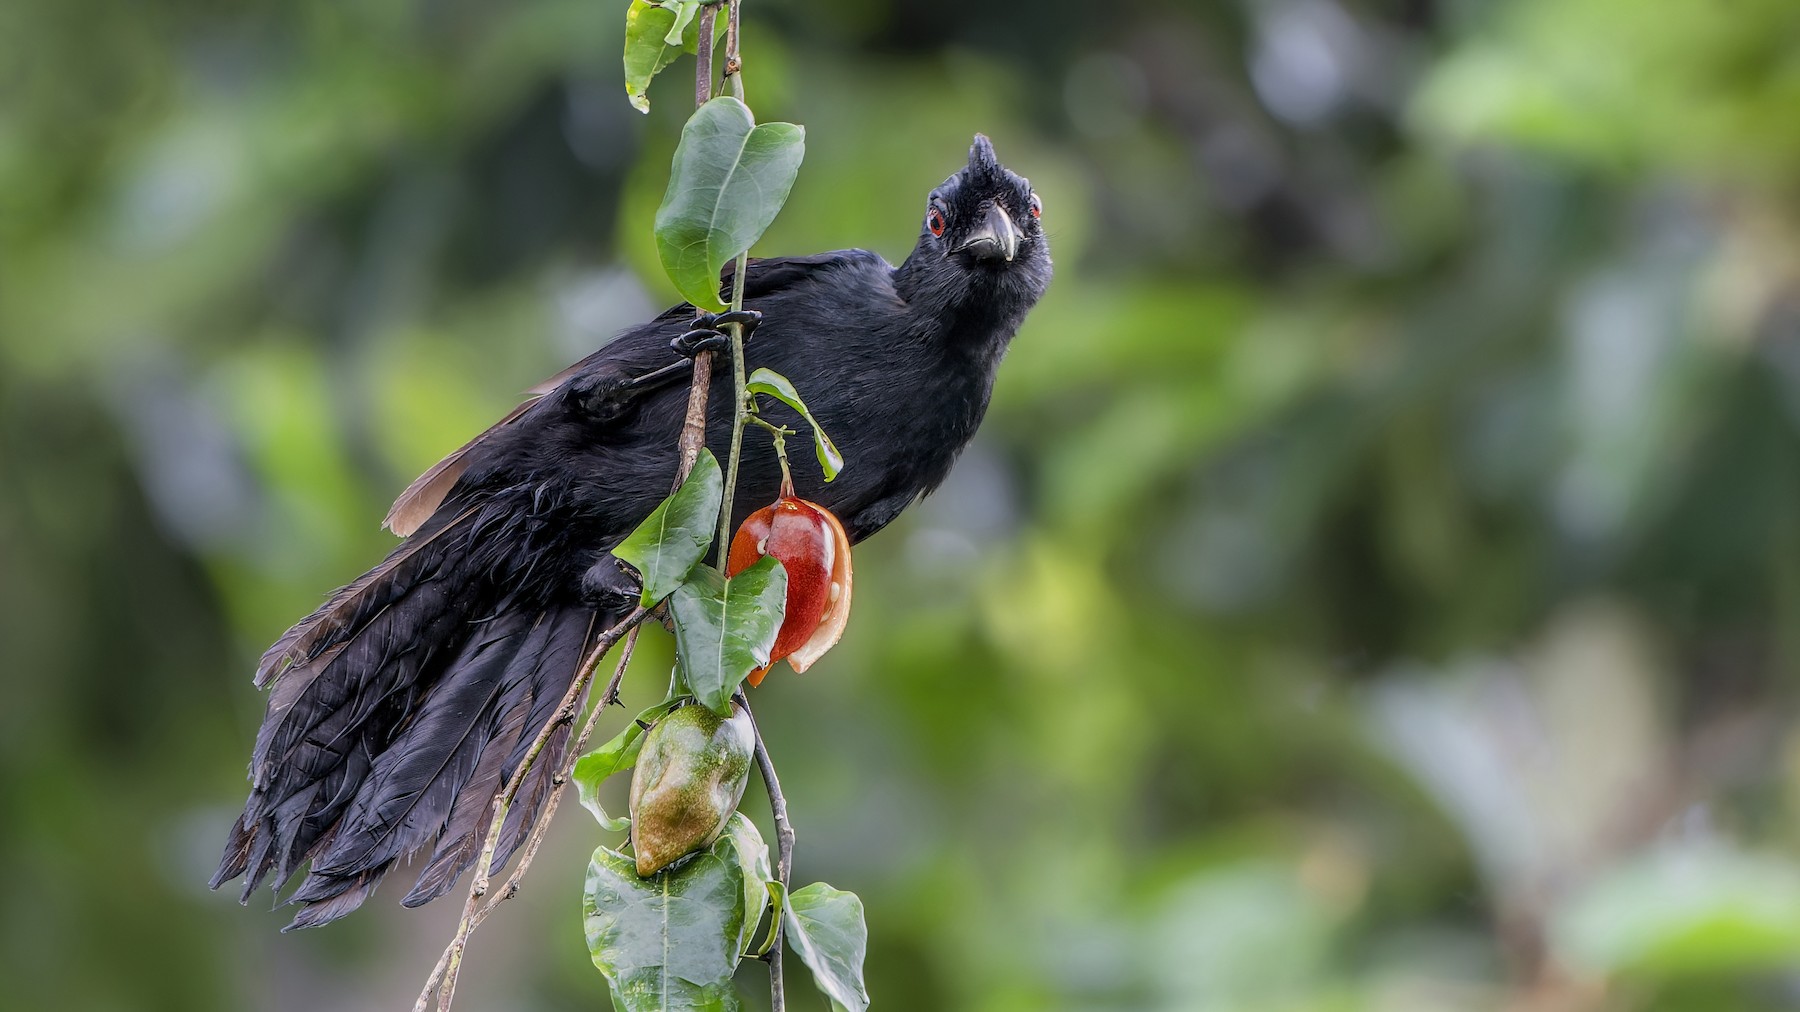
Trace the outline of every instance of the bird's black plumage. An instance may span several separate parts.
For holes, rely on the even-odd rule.
[[[429,855],[405,904],[420,904],[446,892],[477,856],[489,802],[567,690],[584,647],[617,617],[583,578],[670,490],[687,391],[682,384],[642,392],[621,405],[619,380],[650,374],[675,360],[669,342],[691,327],[695,309],[683,304],[628,332],[534,391],[533,399],[439,464],[404,492],[387,522],[406,539],[391,555],[281,637],[262,658],[256,683],[274,685],[250,765],[251,795],[232,833],[212,885],[243,875],[245,897],[272,875],[277,886],[311,863],[290,901],[303,904],[291,927],[324,923],[355,909],[398,860]],[[1000,357],[1052,276],[1037,197],[1026,180],[1000,166],[986,137],[976,137],[967,165],[931,194],[915,250],[898,268],[863,249],[750,262],[745,305],[764,316],[745,352],[749,368],[769,367],[791,378],[849,463],[829,484],[808,454],[791,458],[798,493],[835,511],[853,540],[869,537],[941,482],[983,418]],[[746,439],[734,522],[776,498],[781,472],[766,440]],[[500,862],[521,844],[562,757],[552,752],[533,768],[502,832]],[[709,441],[722,460],[730,427],[730,388],[715,382],[709,403]],[[778,405],[769,417],[802,427]]]

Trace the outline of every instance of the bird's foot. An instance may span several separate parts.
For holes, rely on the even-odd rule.
[[[609,554],[603,556],[586,571],[580,580],[582,602],[600,610],[612,610],[622,605],[629,606],[635,604],[641,593],[641,583],[636,575],[626,570],[619,561]]]
[[[728,352],[731,346],[730,336],[723,331],[725,327],[734,324],[740,327],[743,340],[748,341],[762,318],[762,313],[752,310],[740,310],[718,314],[702,313],[696,321],[693,329],[671,340],[670,348],[685,358],[693,358],[702,352]]]
[[[606,370],[579,377],[569,391],[584,412],[601,423],[614,423],[625,417],[637,404],[642,394],[656,385],[652,380],[664,379],[657,375],[631,377],[617,371]]]

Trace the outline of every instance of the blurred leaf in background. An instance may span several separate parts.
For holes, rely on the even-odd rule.
[[[868,906],[867,990],[889,1009],[1774,1010],[1800,1005],[1800,685],[1800,9],[1782,0],[1510,0],[1131,0],[1121,4],[747,3],[746,82],[764,119],[806,124],[806,166],[759,251],[791,254],[862,245],[898,259],[918,235],[921,194],[954,169],[978,129],[1043,195],[1059,276],[1008,355],[987,424],[945,488],[859,552],[858,620],[828,662],[755,691],[802,837],[796,879],[854,889]],[[75,1009],[390,1009],[409,1002],[456,912],[380,901],[330,930],[279,937],[283,916],[202,888],[236,804],[262,698],[248,684],[254,656],[289,623],[388,549],[378,518],[409,478],[512,406],[516,393],[671,302],[650,234],[686,106],[679,80],[642,116],[620,91],[623,1],[166,3],[25,0],[0,13],[0,859],[14,873],[0,915],[0,1006]],[[494,920],[461,979],[469,1008],[603,1008],[577,919],[593,823],[565,812],[521,897]],[[648,634],[624,689],[632,711],[661,697],[671,651]]]

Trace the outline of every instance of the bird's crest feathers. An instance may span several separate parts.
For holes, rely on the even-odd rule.
[[[969,163],[972,168],[977,166],[998,168],[999,164],[991,141],[985,134],[977,133],[974,138],[969,154]]]
[[[998,159],[992,143],[986,135],[978,133],[974,138],[965,167],[947,179],[935,192],[949,199],[975,197],[979,199],[1005,194],[1022,204],[1029,202],[1031,189],[1028,181],[1005,167]]]

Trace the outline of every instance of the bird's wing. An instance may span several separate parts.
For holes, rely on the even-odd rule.
[[[410,536],[430,518],[469,465],[471,451],[488,438],[514,422],[554,386],[541,390],[535,387],[528,391],[529,397],[492,426],[440,460],[407,486],[393,504],[383,522],[384,527],[403,537]]]
[[[410,484],[395,501],[382,525],[397,535],[409,536],[434,514],[478,454],[474,451],[521,418],[532,405],[577,375],[595,367],[619,351],[623,341],[614,341],[526,391],[527,399],[493,425],[439,461]],[[886,264],[877,254],[865,250],[851,249],[798,257],[751,258],[745,284],[745,299],[755,301],[796,285],[824,271],[843,264],[870,260]],[[695,309],[685,302],[666,311],[641,329],[659,331],[691,317]],[[736,269],[733,262],[722,271],[722,297],[729,297]]]
[[[866,261],[885,263],[879,255],[866,250],[850,249],[798,257],[750,258],[745,285],[745,300],[760,299],[809,279],[828,269],[850,263]],[[726,265],[721,276],[721,299],[729,299],[735,274],[735,261]]]

